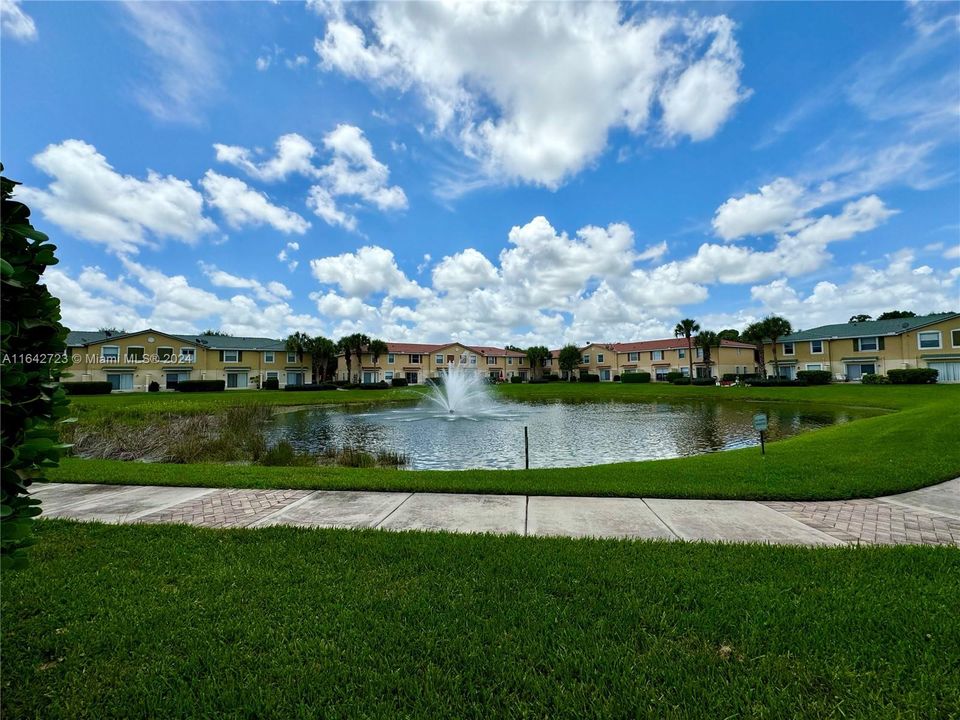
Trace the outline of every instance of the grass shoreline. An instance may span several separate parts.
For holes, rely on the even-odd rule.
[[[960,476],[960,449],[954,430],[960,423],[960,386],[833,386],[798,388],[708,388],[677,386],[547,384],[496,387],[502,397],[513,400],[581,399],[643,401],[707,399],[716,400],[831,404],[897,411],[803,434],[769,444],[764,458],[754,447],[676,459],[571,468],[519,470],[419,471],[317,467],[228,466],[215,464],[163,465],[117,461],[68,459],[47,474],[51,481],[222,487],[292,488],[524,494],[777,500],[849,499],[905,492]],[[121,396],[97,398],[99,406],[106,400],[129,402],[142,410],[143,401]],[[395,391],[349,391],[379,402],[373,395]],[[208,398],[191,398],[194,409],[210,402]]]
[[[583,540],[282,528],[236,531],[170,526],[114,526],[45,520],[25,571],[3,573],[2,709],[4,717],[72,718],[187,717],[636,717],[947,718],[960,714],[960,667],[954,662],[960,641],[960,553],[944,547],[804,548],[645,541]]]

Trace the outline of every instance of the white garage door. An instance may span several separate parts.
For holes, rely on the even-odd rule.
[[[938,382],[945,383],[956,383],[960,382],[960,362],[927,362],[928,368],[938,370]]]

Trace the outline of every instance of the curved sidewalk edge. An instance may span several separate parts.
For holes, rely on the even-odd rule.
[[[276,525],[335,528],[367,528],[549,536],[772,543],[798,545],[960,545],[960,477],[931,487],[890,497],[844,501],[778,502],[644,498],[619,498],[306,490],[255,490],[53,483],[37,485],[34,492],[42,501],[43,516],[112,523],[179,523],[212,528],[246,528]]]

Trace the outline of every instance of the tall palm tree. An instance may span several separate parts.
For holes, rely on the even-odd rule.
[[[774,370],[774,377],[779,379],[779,363],[777,353],[777,341],[781,337],[792,333],[792,327],[790,322],[784,318],[776,315],[772,315],[765,318],[761,323],[764,336],[771,341],[772,346]]]
[[[676,326],[674,330],[675,338],[685,337],[687,342],[687,354],[689,366],[689,377],[693,378],[693,361],[692,352],[693,348],[692,335],[700,330],[700,325],[693,319],[687,318],[680,321]]]
[[[337,345],[331,340],[322,336],[318,336],[311,339],[309,347],[309,351],[312,359],[312,371],[315,381],[324,382],[327,377],[327,372],[331,359],[335,357],[337,353]]]
[[[371,355],[373,364],[376,365],[381,356],[387,354],[389,349],[387,343],[379,339],[372,339],[368,345],[368,351]]]
[[[531,368],[531,375],[532,379],[536,378],[538,375],[542,376],[543,363],[550,357],[550,352],[548,348],[544,346],[532,346],[525,351],[526,356]]]
[[[355,379],[352,374],[351,363],[352,357],[356,357],[362,366],[362,355],[367,346],[370,344],[370,339],[367,335],[360,333],[354,333],[340,339],[338,343],[340,350],[344,352],[345,360],[347,365],[348,377],[351,381]]]
[[[762,322],[755,322],[748,325],[741,334],[741,340],[751,343],[755,346],[755,359],[761,370],[761,375],[765,375],[765,358],[764,347],[765,337],[762,326]]]
[[[703,361],[707,368],[709,376],[712,377],[712,354],[711,349],[720,345],[721,339],[717,333],[709,330],[703,330],[698,333],[696,340],[696,345],[702,349]]]
[[[303,332],[298,331],[288,336],[285,341],[285,347],[288,352],[293,352],[297,353],[298,359],[302,362],[304,353],[309,351],[309,346],[311,342],[310,336]]]
[[[347,380],[348,382],[352,380],[352,361],[353,345],[351,340],[351,336],[344,336],[339,339],[336,344],[337,350],[343,353],[347,370]]]

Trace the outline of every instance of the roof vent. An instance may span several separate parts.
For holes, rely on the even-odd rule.
[[[907,322],[903,322],[901,325],[901,327],[905,329],[909,327],[909,323]]]

